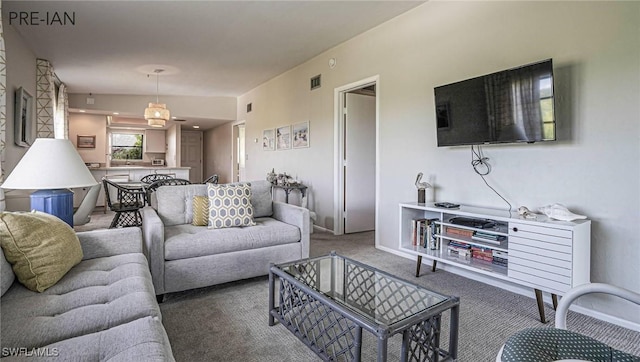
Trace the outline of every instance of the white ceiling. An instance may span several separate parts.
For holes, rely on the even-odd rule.
[[[53,65],[58,76],[68,87],[70,93],[117,94],[150,95],[156,92],[155,74],[149,78],[155,68],[168,69],[159,78],[159,95],[216,96],[239,96],[279,74],[317,55],[422,3],[424,1],[2,1],[4,27],[13,26],[37,57],[49,60]],[[9,21],[8,12],[37,12],[39,17],[69,14],[75,14],[75,24],[57,25],[19,25],[16,20]]]

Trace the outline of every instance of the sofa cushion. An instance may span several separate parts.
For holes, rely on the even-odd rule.
[[[163,186],[157,189],[155,193],[157,200],[157,212],[164,225],[167,226],[182,224],[191,224],[193,219],[193,203],[192,201],[194,196],[207,196],[207,185],[203,184],[193,184],[189,185]]]
[[[56,283],[75,265],[79,263],[83,257],[82,250],[77,236],[72,228],[58,217],[41,212],[3,212],[0,216],[0,232],[1,246],[7,260],[12,266],[14,272],[19,281],[32,291],[42,292]]]
[[[101,331],[65,340],[45,346],[43,350],[49,353],[57,353],[59,359],[69,361],[107,361],[111,362],[124,361],[156,361],[161,362],[174,361],[170,345],[160,318],[156,317],[144,317],[125,324],[120,325]]]
[[[157,212],[164,225],[168,226],[182,224],[191,224],[193,220],[193,196],[207,196],[207,184],[193,184],[191,185],[169,186],[163,186],[157,189],[152,195],[152,199],[155,198],[155,203]],[[254,218],[267,217],[272,216],[273,212],[271,193],[271,184],[265,180],[259,180],[257,181],[251,181],[251,203],[254,208]]]
[[[255,225],[253,218],[253,207],[251,203],[251,185],[247,183],[231,184],[215,184],[209,183],[207,189],[209,200],[209,218],[208,227],[216,229],[221,228],[239,227]]]
[[[4,256],[4,253],[0,248],[0,296],[4,295],[5,293],[13,283],[15,279],[15,274],[14,274],[11,266]]]
[[[251,227],[239,228],[211,229],[187,225],[177,225],[165,228],[165,260],[171,260],[185,259],[196,257],[265,247],[290,243],[299,242],[301,238],[300,230],[295,226],[287,224],[271,218],[255,219],[256,225]]]
[[[272,187],[271,183],[265,180],[259,180],[257,181],[251,181],[251,203],[254,209],[254,218],[271,217],[273,214],[271,187]]]
[[[160,313],[156,300],[147,261],[143,254],[133,253],[100,258],[85,260],[71,269],[58,283],[42,293],[34,293],[16,282],[2,298],[1,324],[2,328],[2,347],[19,347],[32,348],[44,346],[78,336],[98,332],[148,316],[160,318]]]
[[[204,196],[193,196],[193,216],[192,225],[197,226],[207,226],[209,221],[209,201],[208,197]]]

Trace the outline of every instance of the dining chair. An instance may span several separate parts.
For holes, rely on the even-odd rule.
[[[219,182],[219,176],[216,174],[214,174],[206,179],[201,183],[205,184],[209,183],[218,184]]]
[[[156,181],[161,180],[163,180],[175,178],[175,174],[161,174],[156,173],[152,174],[149,174],[141,178],[140,181],[146,184],[151,184]]]
[[[120,184],[107,178],[102,178],[103,185],[105,190],[105,198],[109,209],[115,212],[114,217],[109,227],[111,228],[138,226],[142,226],[142,218],[139,210],[145,206],[146,202],[146,191],[140,186],[128,187],[124,184]],[[115,191],[115,200],[112,196],[111,191]]]

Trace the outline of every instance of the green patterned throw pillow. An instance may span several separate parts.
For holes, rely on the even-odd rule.
[[[208,183],[207,193],[209,200],[209,215],[208,228],[223,228],[249,226],[255,225],[253,218],[254,211],[250,201],[251,197],[251,187],[249,183],[229,184],[214,184]]]

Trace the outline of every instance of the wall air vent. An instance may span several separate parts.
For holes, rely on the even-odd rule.
[[[313,90],[321,87],[321,75],[317,75],[317,76],[311,78],[310,81],[310,90]]]
[[[248,103],[246,106],[246,112],[248,113],[252,111],[252,103]]]

